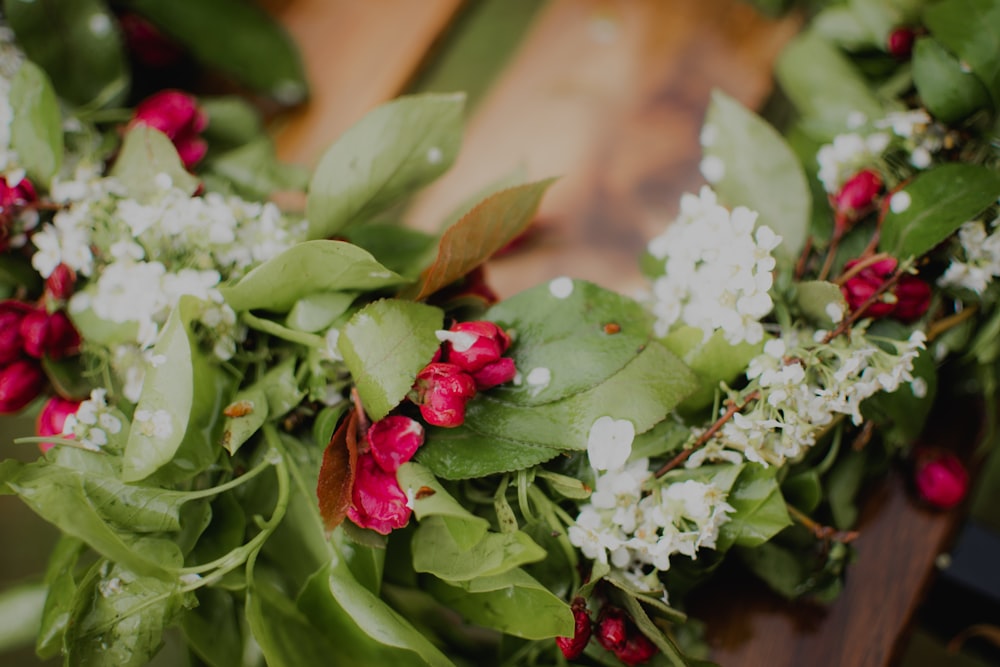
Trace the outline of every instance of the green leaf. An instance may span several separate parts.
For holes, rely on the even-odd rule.
[[[259,384],[263,389],[267,402],[269,419],[279,419],[298,405],[303,399],[304,391],[299,388],[296,375],[296,367],[298,360],[295,356],[289,356],[282,361],[273,366],[260,380]]]
[[[946,123],[954,123],[982,109],[987,109],[991,106],[989,92],[980,80],[973,74],[964,69],[962,63],[950,53],[933,37],[924,37],[916,41],[912,55],[913,80],[924,106],[939,120]]]
[[[850,529],[856,522],[859,511],[856,502],[866,471],[867,456],[865,451],[857,452],[852,451],[838,461],[831,470],[827,478],[827,498],[833,517],[833,523],[840,530]]]
[[[396,224],[374,223],[368,225],[356,226],[346,230],[345,235],[349,241],[367,250],[389,269],[408,277],[416,278],[419,273],[433,257],[439,236]]]
[[[23,583],[0,591],[0,617],[5,621],[0,627],[0,654],[31,645],[39,628],[43,613],[47,591],[45,585],[38,583]]]
[[[796,304],[805,316],[813,323],[820,327],[829,328],[834,327],[835,323],[827,311],[831,305],[839,308],[842,314],[848,312],[848,307],[841,288],[836,284],[825,281],[811,280],[796,283]]]
[[[920,174],[902,190],[910,197],[910,205],[901,212],[889,211],[883,221],[879,249],[901,259],[919,257],[928,252],[958,229],[963,223],[973,218],[994,202],[1000,194],[1000,173],[980,165],[951,163],[940,166]]]
[[[268,402],[264,387],[260,383],[256,383],[240,391],[234,396],[233,401],[225,410],[226,418],[223,428],[222,443],[223,447],[232,455],[251,437],[258,431],[268,418]]]
[[[339,347],[366,411],[373,420],[382,419],[407,395],[418,372],[429,362],[440,344],[434,333],[443,327],[443,314],[440,309],[418,303],[393,299],[385,299],[370,304],[353,315],[341,331]]]
[[[120,181],[125,187],[130,197],[145,203],[158,197],[161,190],[157,177],[161,174],[166,174],[174,187],[192,195],[198,187],[198,180],[186,171],[171,140],[159,130],[140,124],[131,128],[126,135],[119,155],[111,171],[110,176]]]
[[[461,116],[465,98],[461,94],[404,96],[377,107],[338,139],[321,158],[310,183],[307,210],[310,239],[329,238],[347,226],[367,220],[441,175],[453,162],[461,141]]]
[[[711,184],[729,206],[744,206],[759,213],[757,225],[766,225],[783,238],[778,253],[788,259],[798,258],[808,234],[811,205],[811,195],[802,165],[779,133],[768,123],[719,90],[714,90],[705,123],[714,139],[703,149],[707,158],[720,161],[724,168],[722,178]]]
[[[129,75],[122,42],[115,17],[102,0],[4,0],[5,19],[15,32],[18,44],[28,57],[47,72],[60,96],[75,105],[100,107],[122,103],[129,85]]]
[[[64,636],[72,611],[77,589],[77,584],[74,573],[79,558],[85,547],[85,543],[76,538],[63,534],[50,554],[45,574],[44,582],[47,589],[43,613],[39,624],[36,628],[36,653],[43,659],[54,658],[62,649]]]
[[[521,569],[514,569],[500,575],[478,577],[467,581],[457,582],[453,585],[434,579],[427,581],[427,588],[438,600],[461,615],[465,620],[476,625],[493,628],[503,633],[527,639],[546,639],[559,636],[572,636],[574,631],[573,616],[569,606]]]
[[[908,26],[913,25],[919,21],[921,12],[926,4],[926,0],[850,0],[849,4],[852,11],[858,19],[865,27],[871,38],[870,46],[884,50],[891,31],[901,26]]]
[[[17,154],[17,160],[25,170],[28,178],[38,184],[48,185],[53,176],[58,173],[64,151],[61,118],[58,101],[47,76],[40,68],[30,61],[24,61],[10,83],[9,102],[14,117],[10,120],[10,137],[11,147]]]
[[[542,560],[546,555],[545,550],[540,547],[525,533],[521,531],[506,533],[487,533],[470,548],[462,549],[453,537],[443,517],[431,516],[421,521],[413,537],[413,567],[415,571],[429,573],[450,582],[465,581],[502,574],[525,564]]]
[[[126,5],[149,20],[184,47],[201,63],[218,70],[286,105],[298,104],[306,98],[307,88],[303,67],[294,43],[277,22],[256,5],[238,0],[172,0],[166,3],[155,0],[126,0]]]
[[[342,315],[349,309],[357,295],[353,292],[321,292],[305,296],[298,300],[289,312],[286,319],[286,326],[295,330],[313,333],[327,329]]]
[[[467,479],[528,468],[550,460],[560,455],[563,450],[548,446],[495,436],[484,435],[463,425],[455,428],[428,427],[425,444],[418,450],[415,459],[432,470],[435,475],[444,479]]]
[[[674,643],[649,617],[645,609],[635,597],[626,594],[624,600],[626,609],[632,617],[638,628],[662,653],[668,663],[677,667],[687,667],[688,663],[679,649]]]
[[[286,313],[301,298],[321,292],[356,291],[370,291],[401,284],[407,281],[378,263],[367,251],[351,244],[339,241],[318,240],[300,243],[253,269],[234,285],[222,286],[220,290],[230,306],[238,312],[257,308]]]
[[[788,477],[781,485],[781,492],[788,502],[807,514],[813,512],[819,505],[822,500],[822,485],[817,471],[810,469]]]
[[[212,587],[203,587],[197,591],[197,606],[189,610],[180,617],[180,626],[189,647],[206,663],[211,667],[229,667],[242,664],[243,640],[240,628],[240,618],[232,593]]]
[[[720,383],[730,383],[744,372],[749,361],[760,353],[762,345],[758,344],[741,343],[737,345],[730,344],[726,339],[723,331],[717,330],[705,341],[704,333],[699,327],[682,326],[669,334],[662,342],[667,349],[679,357],[696,375],[700,385],[698,390],[690,395],[677,408],[683,412],[690,412],[711,406],[720,387]]]
[[[773,467],[766,468],[757,464],[747,464],[741,471],[727,497],[726,502],[736,510],[729,516],[730,520],[721,526],[717,548],[722,552],[734,545],[738,546],[755,547],[764,543],[791,523],[782,494],[775,477],[777,469]]]
[[[948,0],[929,5],[924,13],[924,23],[938,41],[967,64],[984,85],[992,97],[996,108],[1000,108],[1000,59],[996,58],[1000,50],[1000,3],[995,0]]]
[[[230,184],[236,192],[246,198],[258,200],[265,200],[277,190],[303,190],[308,178],[297,166],[281,163],[276,156],[274,144],[270,138],[261,137],[221,154],[213,154],[200,170],[203,175],[207,173],[219,176]]]
[[[739,550],[741,559],[753,573],[786,598],[793,599],[799,596],[809,588],[808,566],[799,555],[779,545],[772,543],[766,543],[757,547]]]
[[[814,31],[806,30],[801,33],[786,46],[776,63],[775,74],[782,89],[792,103],[806,119],[811,133],[822,139],[830,139],[847,127],[850,114],[860,112],[870,119],[880,118],[884,113],[881,105],[866,84],[862,76],[839,50]]]
[[[413,492],[413,511],[418,520],[422,521],[427,518],[434,516],[440,517],[459,549],[467,550],[482,540],[489,529],[489,521],[470,512],[449,493],[444,488],[428,468],[413,462],[402,464],[397,472],[397,479],[401,488],[409,495]]]
[[[262,135],[264,131],[260,113],[250,102],[238,96],[230,95],[228,96],[206,97],[198,98],[198,106],[209,120],[203,134],[210,144],[221,143],[235,145],[243,145]]]
[[[543,196],[555,179],[548,179],[500,191],[481,202],[444,233],[440,241],[437,255],[432,264],[422,272],[418,283],[404,291],[403,296],[417,300],[424,299],[442,288],[463,277],[505,246],[530,225]]]
[[[513,342],[509,352],[522,376],[530,377],[535,369],[549,369],[549,381],[545,384],[524,382],[504,384],[492,390],[489,395],[513,404],[531,406],[559,400],[594,387],[625,367],[651,339],[652,315],[636,301],[586,281],[561,279],[557,282],[534,287],[494,305],[485,316],[512,334]],[[607,328],[616,324],[617,330]],[[561,289],[570,290],[567,296]],[[578,363],[582,357],[587,363]]]
[[[937,388],[937,375],[933,351],[926,349],[921,351],[914,361],[912,374],[915,380],[924,383],[920,395],[914,393],[913,382],[903,384],[893,393],[879,392],[862,403],[862,414],[876,423],[881,434],[889,443],[904,446],[916,440],[922,433],[933,406]]]

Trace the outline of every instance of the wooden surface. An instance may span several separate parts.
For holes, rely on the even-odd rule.
[[[711,90],[717,86],[753,108],[762,104],[771,89],[770,67],[782,46],[800,28],[797,20],[766,21],[738,0],[550,0],[538,14],[522,44],[469,121],[464,145],[455,168],[411,207],[406,222],[423,229],[436,229],[454,208],[474,194],[522,167],[528,178],[562,176],[542,204],[538,234],[519,252],[490,263],[488,279],[503,297],[561,274],[584,278],[629,294],[644,287],[635,260],[649,238],[659,233],[676,213],[680,193],[700,188],[698,133]],[[784,602],[754,586],[709,590],[698,598],[694,611],[706,619],[714,659],[728,667],[748,666],[873,667],[891,664],[953,519],[927,513],[912,505],[897,478],[872,495],[862,518],[859,559],[850,570],[844,595],[828,610]],[[315,92],[313,104],[277,134],[283,157],[305,161],[366,109],[396,93],[416,68],[457,5],[453,2],[272,1],[303,47]],[[322,26],[339,26],[346,39],[334,39]]]

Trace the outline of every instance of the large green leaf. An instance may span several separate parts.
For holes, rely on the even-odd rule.
[[[924,23],[939,42],[962,60],[983,83],[993,99],[995,107],[1000,108],[1000,60],[997,56],[1000,51],[1000,3],[996,0],[948,0],[930,4],[924,13]]]
[[[528,639],[546,639],[558,636],[574,636],[573,614],[568,605],[521,569],[514,569],[500,575],[480,577],[466,581],[450,584],[434,579],[427,582],[427,588],[438,600],[461,615],[468,622],[485,627],[493,628],[507,634]]]
[[[698,390],[687,397],[678,408],[683,411],[699,410],[712,404],[720,387],[720,383],[730,383],[744,372],[749,361],[760,353],[761,345],[742,342],[734,346],[728,342],[723,331],[717,330],[706,341],[702,328],[683,326],[674,330],[662,341],[665,347],[680,358],[696,375],[700,384]]]
[[[528,468],[552,459],[561,454],[563,450],[535,443],[482,434],[465,425],[455,428],[428,428],[426,442],[418,451],[415,457],[417,461],[431,469],[436,476],[446,479],[467,479]]]
[[[799,256],[808,233],[811,205],[811,193],[801,164],[780,134],[764,120],[721,91],[714,90],[705,123],[714,137],[710,144],[704,147],[705,157],[718,161],[724,167],[721,178],[711,183],[724,202],[731,206],[741,205],[759,213],[758,224],[768,226],[783,238],[778,252],[790,260]]]
[[[454,582],[498,575],[532,562],[544,559],[547,553],[522,531],[506,533],[487,533],[471,547],[464,549],[456,542],[443,518],[439,516],[431,516],[421,521],[413,539],[413,568],[418,572],[427,572],[447,581]]]
[[[413,461],[401,465],[397,472],[397,478],[401,487],[408,495],[413,497],[413,511],[419,521],[432,516],[441,517],[456,544],[463,550],[470,548],[481,540],[489,529],[489,522],[484,518],[473,514],[447,492],[429,469]]]
[[[933,37],[923,37],[916,42],[912,56],[913,80],[924,106],[938,119],[946,123],[955,123],[982,109],[988,109],[991,105],[988,91],[980,79],[966,69],[958,59],[950,53]]]
[[[418,300],[425,298],[469,273],[514,239],[530,225],[543,196],[554,179],[547,179],[500,191],[481,202],[445,231],[439,243],[437,256],[429,267],[422,272],[419,281],[404,292],[405,296]]]
[[[243,638],[240,629],[240,615],[235,603],[233,595],[228,591],[213,587],[205,587],[197,591],[197,606],[189,610],[180,617],[180,626],[186,641],[192,650],[211,667],[228,667],[241,664],[243,652]]]
[[[63,157],[63,138],[60,112],[57,99],[46,74],[32,62],[24,61],[11,82],[9,101],[13,115],[10,122],[11,146],[17,154],[19,163],[25,170],[28,177],[37,183],[46,185],[58,171]]]
[[[47,593],[42,617],[36,631],[36,642],[35,649],[38,656],[44,659],[55,657],[62,649],[65,632],[70,618],[77,589],[75,574],[76,565],[85,547],[85,543],[79,539],[63,534],[50,554],[45,574],[44,583],[47,588]]]
[[[256,5],[238,0],[172,0],[168,3],[157,0],[125,0],[126,5],[148,19],[192,53],[196,59],[285,104],[297,104],[306,98],[307,86],[302,65],[295,45],[277,22]]]
[[[223,297],[236,312],[260,308],[284,313],[292,308],[298,299],[317,293],[360,290],[368,291],[401,284],[408,281],[378,263],[367,251],[349,243],[326,240],[318,240],[299,243],[252,270],[235,284],[222,287]]]
[[[326,152],[317,166],[310,185],[307,206],[310,239],[329,238],[348,225],[366,221],[401,198],[411,194],[443,173],[453,162],[461,141],[461,116],[465,97],[458,94],[438,95],[404,96],[376,108],[339,138]]]
[[[353,315],[341,331],[339,347],[366,411],[373,420],[380,420],[407,395],[417,374],[431,359],[439,344],[434,332],[443,327],[443,314],[440,309],[418,303],[392,299],[375,301]]]
[[[32,644],[39,627],[43,614],[47,592],[46,586],[37,582],[25,582],[0,590],[0,615],[5,621],[0,627],[0,655]]]
[[[114,166],[111,171],[110,176],[118,180],[125,186],[130,197],[143,202],[159,196],[161,188],[157,177],[161,174],[167,174],[173,187],[183,190],[186,194],[193,194],[198,186],[198,180],[186,171],[171,140],[159,130],[143,125],[136,125],[129,130]]]
[[[622,369],[651,338],[652,318],[648,311],[634,300],[585,281],[561,278],[551,283],[532,288],[494,305],[485,316],[512,333],[514,342],[509,352],[525,381],[502,385],[492,390],[491,395],[514,404],[529,406],[560,400],[593,387]],[[538,377],[539,372],[549,379],[545,384],[526,382],[527,378]],[[582,357],[588,363],[578,363]]]
[[[121,38],[114,17],[103,0],[4,0],[5,19],[15,31],[18,43],[30,59],[46,70],[60,96],[76,106],[90,105],[103,106],[123,101],[129,85],[129,75]]]
[[[964,223],[980,213],[1000,196],[1000,173],[984,166],[954,163],[942,165],[919,175],[901,191],[910,198],[910,205],[900,212],[889,211],[884,218],[879,248],[899,258],[918,257],[928,252],[958,229]]]
[[[777,469],[773,467],[766,468],[756,464],[747,464],[741,471],[728,495],[726,500],[735,510],[729,517],[729,521],[721,526],[717,546],[719,550],[724,551],[734,545],[738,546],[755,547],[767,541],[791,523],[776,477]]]

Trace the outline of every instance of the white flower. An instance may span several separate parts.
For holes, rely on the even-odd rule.
[[[631,453],[632,444],[635,434],[635,429],[632,422],[625,419],[617,420],[610,416],[603,416],[594,421],[589,433],[587,447],[588,456],[591,466],[597,470],[616,470],[623,467]]]

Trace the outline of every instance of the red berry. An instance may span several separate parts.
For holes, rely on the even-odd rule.
[[[601,611],[596,630],[597,641],[607,650],[615,652],[624,646],[628,636],[628,618],[622,609],[606,605]]]
[[[950,509],[958,505],[965,497],[969,488],[969,475],[961,461],[953,454],[948,451],[928,448],[916,453],[915,483],[918,494],[926,502],[937,509]]]
[[[573,601],[572,608],[575,624],[573,637],[557,637],[555,641],[565,657],[571,660],[577,658],[584,652],[592,633],[592,623],[583,598],[578,597]]]
[[[907,27],[900,27],[891,31],[887,39],[887,51],[894,57],[902,60],[909,59],[912,53],[916,35],[915,31],[911,28]]]

